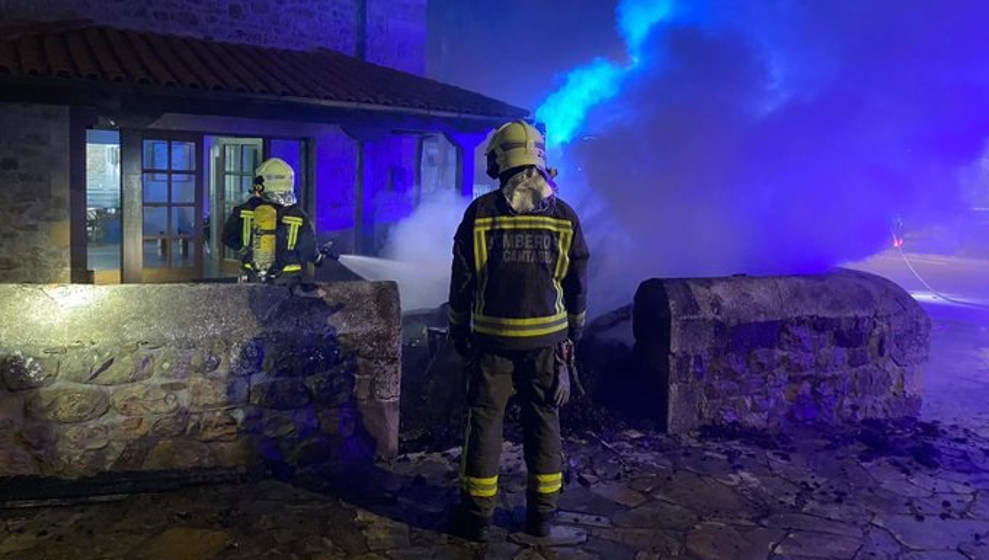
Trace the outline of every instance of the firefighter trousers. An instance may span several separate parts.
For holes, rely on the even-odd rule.
[[[549,402],[556,374],[555,347],[528,351],[504,352],[481,351],[469,372],[467,393],[468,415],[462,466],[462,503],[469,514],[487,518],[493,514],[497,497],[500,454],[502,448],[504,415],[508,399],[517,391],[521,408],[521,420],[524,436],[524,457],[528,473],[527,503],[530,514],[548,516],[554,511],[562,485],[560,432],[558,409]]]

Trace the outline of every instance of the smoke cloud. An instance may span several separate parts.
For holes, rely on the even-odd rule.
[[[533,37],[531,21],[555,22],[550,15],[567,12],[565,0],[550,0],[520,11],[524,16],[483,20],[476,27],[496,25],[499,38],[526,35],[531,56],[504,57],[503,43],[464,38],[458,52],[464,59],[495,61],[482,71],[466,63],[438,77],[511,100],[537,98],[538,114],[559,140],[550,164],[560,166],[561,195],[579,210],[591,247],[592,311],[601,312],[629,302],[636,285],[649,276],[811,273],[878,252],[889,245],[891,224],[898,218],[914,228],[957,221],[971,205],[972,192],[986,197],[987,167],[983,161],[989,129],[989,49],[989,5],[982,1],[874,0],[867,2],[771,2],[626,0],[612,6],[611,43],[602,38],[603,17],[564,20],[571,28]],[[449,226],[432,225],[445,236],[435,247],[446,272],[450,238],[463,206],[458,206]],[[585,52],[562,38],[591,36],[600,53]],[[463,17],[451,33],[473,33]],[[547,69],[556,75],[553,89],[546,89]],[[447,11],[462,3],[447,3]]]
[[[654,29],[642,45],[639,64],[624,78],[624,91],[589,111],[584,137],[560,149],[562,185],[568,185],[591,233],[595,298],[603,308],[627,302],[636,285],[648,276],[809,273],[877,252],[889,245],[891,223],[899,217],[915,227],[950,219],[966,207],[964,188],[974,166],[982,158],[989,127],[989,36],[982,27],[989,10],[983,2],[957,2],[940,9],[930,2],[694,3]]]

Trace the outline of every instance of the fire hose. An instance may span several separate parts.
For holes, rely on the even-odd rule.
[[[894,246],[897,250],[903,261],[916,279],[932,294],[936,297],[953,304],[982,309],[989,309],[989,306],[958,300],[950,297],[937,290],[928,283],[919,273],[913,265],[903,249],[903,239],[894,233]]]

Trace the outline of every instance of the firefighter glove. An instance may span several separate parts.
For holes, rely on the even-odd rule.
[[[551,404],[557,407],[561,407],[568,403],[571,395],[571,376],[568,361],[565,355],[564,345],[560,345],[555,353],[555,378],[554,383],[550,397]]]
[[[574,343],[579,342],[583,334],[583,327],[579,327],[571,325],[568,330],[568,339]]]
[[[469,327],[463,326],[451,326],[449,332],[449,337],[452,342],[457,353],[464,358],[468,358],[472,356],[473,352],[473,346]]]
[[[335,252],[332,248],[334,244],[334,241],[330,241],[318,248],[316,260],[314,262],[316,266],[321,266],[327,258],[338,261],[340,257],[339,253]]]

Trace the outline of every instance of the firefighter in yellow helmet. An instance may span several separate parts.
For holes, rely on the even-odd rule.
[[[536,536],[547,536],[562,483],[559,408],[569,399],[573,341],[579,338],[585,320],[587,295],[586,268],[589,255],[576,212],[556,195],[555,170],[547,167],[543,134],[525,121],[512,121],[498,128],[487,146],[487,173],[500,181],[499,189],[475,199],[466,211],[455,236],[449,303],[450,336],[458,352],[469,360],[468,415],[462,466],[463,488],[461,506],[454,518],[453,531],[471,540],[485,540],[497,497],[504,411],[510,395],[518,393],[522,411],[525,460],[528,472],[526,532]]]
[[[305,263],[310,262],[320,265],[329,251],[316,249],[312,222],[297,203],[294,188],[294,170],[281,158],[270,158],[261,163],[255,171],[251,198],[235,208],[224,225],[223,240],[225,245],[240,252],[242,261],[242,280],[256,282],[290,282],[299,280],[302,276]]]

